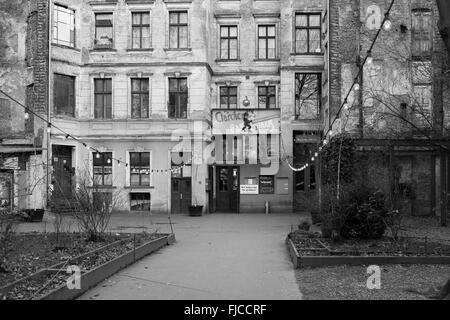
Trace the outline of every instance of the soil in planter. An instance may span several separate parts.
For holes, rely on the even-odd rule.
[[[386,255],[391,256],[450,256],[450,243],[443,243],[430,240],[425,241],[423,238],[403,238],[396,242],[390,238],[386,237],[374,240],[343,240],[338,242],[334,242],[329,239],[322,238],[303,231],[296,231],[289,234],[289,236],[297,250],[301,256],[382,256]]]
[[[58,272],[50,272],[40,277],[31,279],[27,279],[16,286],[2,298],[7,299],[22,300],[37,299],[47,294],[53,290],[66,283],[67,279],[67,275],[64,270]],[[165,236],[161,234],[138,234],[136,237],[136,244],[134,241],[133,236],[119,245],[111,247],[103,251],[85,257],[76,263],[79,266],[83,273],[91,270],[107,262],[112,260],[125,253],[133,249],[134,246],[138,247],[144,243]],[[104,242],[102,246],[106,245]],[[72,258],[76,256],[75,254]]]

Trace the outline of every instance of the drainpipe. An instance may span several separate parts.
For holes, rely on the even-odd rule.
[[[50,104],[51,99],[50,92],[51,92],[50,87],[52,83],[51,66],[51,33],[52,27],[51,29],[52,21],[52,1],[48,0],[48,26],[47,24],[48,31],[48,78],[47,97],[48,101],[47,102],[47,121],[51,124],[51,112],[50,108],[51,102]],[[50,173],[49,167],[50,163],[50,154],[51,150],[50,149],[51,145],[50,141],[51,137],[51,132],[48,132],[47,128],[45,128],[47,135],[47,144],[46,142],[47,149],[46,156],[47,160],[46,171],[46,208],[48,211],[49,203]]]

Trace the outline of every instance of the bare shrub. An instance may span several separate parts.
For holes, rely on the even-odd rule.
[[[109,189],[105,189],[105,187],[97,183],[89,171],[85,171],[78,175],[76,180],[76,184],[73,189],[72,196],[72,214],[75,219],[76,220],[81,231],[85,233],[88,241],[103,241],[105,237],[105,232],[108,227],[112,213],[112,209],[118,206],[120,202],[120,198],[119,193]]]
[[[15,223],[14,219],[3,213],[0,213],[0,272],[7,272],[7,264],[8,266],[7,259],[9,254],[12,249],[12,239],[15,233]]]

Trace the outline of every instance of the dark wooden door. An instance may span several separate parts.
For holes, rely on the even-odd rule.
[[[192,195],[191,188],[191,178],[172,178],[171,183],[171,212],[175,214],[182,213],[188,213],[188,208],[191,204]]]
[[[53,186],[52,196],[53,200],[64,201],[70,201],[72,194],[72,178],[73,174],[72,163],[72,147],[62,146],[53,146],[53,157],[52,162],[54,173],[52,182]]]
[[[239,167],[217,167],[217,171],[216,180],[217,183],[216,188],[217,192],[216,196],[217,202],[216,211],[221,212],[231,212],[238,213],[239,203]]]

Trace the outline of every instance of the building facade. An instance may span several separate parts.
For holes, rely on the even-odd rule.
[[[439,31],[439,10],[435,1],[406,0],[395,0],[388,17],[389,24],[384,27],[371,51],[370,46],[392,1],[330,1],[330,109],[331,121],[337,114],[338,119],[331,128],[333,133],[349,132],[358,139],[359,150],[373,158],[366,171],[372,182],[389,194],[392,190],[396,190],[403,211],[408,214],[419,215],[438,215],[447,211],[448,193],[448,180],[449,96],[449,54]],[[339,110],[354,81],[359,85],[359,90],[351,90],[344,110]],[[366,62],[358,78],[358,72],[368,52],[371,56]],[[385,157],[377,158],[384,151]]]
[[[263,212],[267,208],[272,212],[292,212],[295,186],[302,192],[315,188],[315,173],[311,169],[310,177],[294,177],[291,170],[295,136],[298,144],[312,144],[322,131],[322,83],[328,78],[324,76],[325,58],[321,37],[324,29],[324,1],[191,1],[62,1],[52,3],[51,73],[50,108],[54,125],[85,142],[85,146],[52,128],[52,163],[55,170],[54,185],[55,194],[68,193],[78,171],[89,169],[100,183],[104,192],[119,193],[122,200],[121,211],[185,212],[190,204],[203,205],[206,212]],[[311,85],[307,109],[300,111],[300,102],[296,95],[296,83],[306,80]],[[89,151],[90,146],[101,153]]]
[[[13,128],[34,135],[33,146],[41,148],[41,161],[46,168],[48,162],[53,205],[70,201],[70,194],[84,172],[89,172],[101,192],[118,198],[116,211],[126,211],[187,213],[189,205],[202,205],[204,212],[294,212],[307,210],[304,199],[317,195],[320,183],[317,153],[320,141],[331,128],[333,134],[347,132],[357,138],[359,151],[372,155],[385,148],[395,161],[369,167],[368,172],[387,193],[394,185],[414,192],[414,197],[402,199],[407,212],[414,214],[438,214],[447,210],[442,204],[448,188],[447,157],[444,151],[448,138],[448,55],[438,29],[438,9],[433,1],[396,0],[390,15],[391,29],[382,31],[360,76],[358,71],[391,1],[347,0],[343,1],[261,0],[111,0],[107,1],[67,0],[50,1],[36,0],[36,10],[18,13],[23,28],[38,28],[38,33],[9,30],[11,34],[19,33],[17,52],[35,52],[19,64],[20,73],[3,72],[2,78],[29,79],[10,92],[30,105],[52,124],[46,135],[46,124],[33,118],[27,128],[21,114]],[[345,108],[340,108],[356,76],[360,90],[350,92]],[[16,64],[10,56],[9,65]],[[50,21],[50,31],[44,21]]]
[[[0,2],[0,89],[5,93],[0,93],[0,210],[43,209],[46,205],[46,182],[45,139],[44,122],[25,111],[24,106],[38,110],[47,110],[47,87],[48,53],[47,48],[48,18],[47,1],[41,0],[17,0]]]

